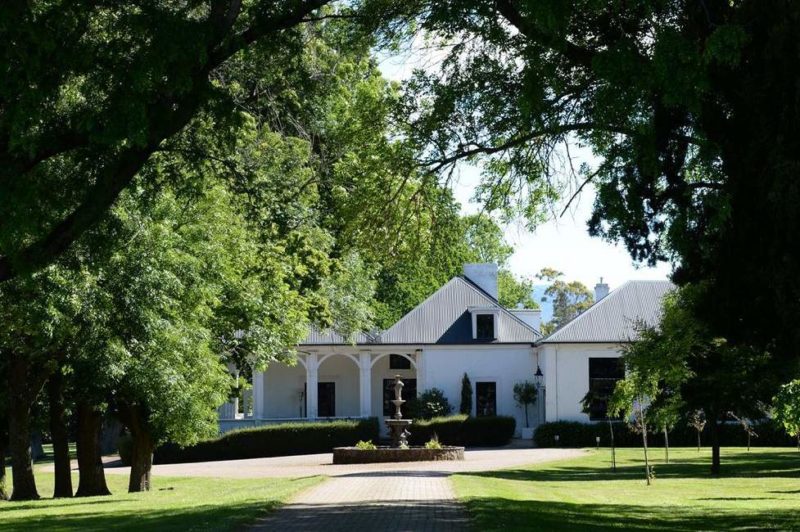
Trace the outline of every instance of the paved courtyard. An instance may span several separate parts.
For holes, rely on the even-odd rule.
[[[358,531],[369,530],[392,531],[450,531],[465,530],[469,527],[466,513],[456,499],[448,477],[453,473],[495,470],[578,456],[583,451],[572,449],[499,448],[466,450],[464,461],[344,465],[333,465],[331,453],[283,457],[185,464],[155,465],[154,476],[183,476],[251,478],[326,476],[330,478],[318,485],[299,494],[286,505],[254,525],[253,530],[274,531]],[[108,474],[128,474],[130,468],[107,465]]]

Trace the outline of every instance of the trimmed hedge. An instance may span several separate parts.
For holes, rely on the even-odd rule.
[[[600,436],[600,445],[605,447],[610,446],[610,432],[607,422],[586,423],[562,421],[545,423],[538,427],[534,435],[534,441],[538,447],[595,447],[596,437]],[[755,421],[753,427],[758,437],[751,437],[751,445],[767,447],[796,446],[796,440],[786,434],[782,426],[773,420]],[[722,446],[727,447],[735,446],[739,447],[747,445],[747,437],[739,422],[726,422],[721,427],[720,441]],[[697,446],[697,436],[695,430],[682,421],[668,433],[670,446],[681,447]],[[627,424],[622,422],[613,422],[616,447],[638,447],[642,444],[641,435],[631,431]],[[664,446],[664,436],[661,432],[648,434],[648,445]],[[710,441],[710,427],[708,423],[701,435],[701,444],[706,447]],[[555,442],[555,435],[559,435],[559,443]]]
[[[410,440],[411,445],[423,445],[435,435],[442,444],[449,445],[480,446],[492,447],[506,445],[513,437],[516,426],[514,417],[505,416],[469,417],[465,415],[457,415],[426,420],[415,421],[409,429],[411,433]]]
[[[165,444],[156,450],[153,462],[158,464],[229,460],[330,452],[334,447],[354,445],[359,440],[377,440],[379,432],[377,417],[361,420],[339,420],[327,422],[304,422],[268,425],[255,428],[232,431],[212,440],[201,441],[195,445],[182,448],[175,444]]]

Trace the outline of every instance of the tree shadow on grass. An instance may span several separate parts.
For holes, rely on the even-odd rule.
[[[561,465],[552,465],[534,469],[512,469],[482,472],[467,473],[472,476],[524,481],[545,481],[550,482],[573,481],[598,481],[644,479],[644,460],[642,458],[635,462],[617,466],[616,472],[601,468],[596,465],[583,465],[579,462],[566,462]],[[774,477],[800,478],[800,462],[796,452],[759,453],[758,452],[723,455],[721,477]],[[656,472],[657,478],[710,478],[710,459],[707,455],[694,458],[682,457],[677,461],[667,464],[660,460],[651,458],[650,462]]]
[[[630,505],[613,505],[511,500],[498,497],[477,497],[467,500],[467,508],[474,521],[475,528],[479,530],[557,530],[575,531],[596,530],[714,530],[768,529],[787,530],[800,528],[800,514],[794,510],[776,510],[744,512],[725,510],[711,511],[707,508],[699,509],[681,508],[679,512],[673,507],[667,506],[659,507]]]
[[[0,515],[0,531],[10,530],[69,530],[92,531],[122,530],[155,532],[166,531],[185,532],[191,530],[228,530],[239,529],[244,525],[251,523],[266,513],[275,509],[280,503],[276,501],[253,501],[245,503],[218,505],[206,505],[191,507],[148,508],[140,510],[133,508],[126,508],[111,512],[97,513],[96,504],[119,502],[110,500],[106,501],[87,500],[85,508],[72,513],[42,514]],[[23,510],[22,506],[11,503],[0,505],[0,509],[11,510]],[[37,507],[33,503],[29,507]]]

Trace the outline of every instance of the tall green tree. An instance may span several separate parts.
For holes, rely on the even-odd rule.
[[[218,89],[219,71],[233,57],[257,46],[290,64],[302,41],[298,31],[327,0],[258,1],[214,0],[187,3],[168,0],[154,0],[132,4],[52,4],[44,1],[3,4],[0,13],[0,36],[7,44],[0,56],[2,70],[8,73],[0,86],[0,193],[5,198],[0,213],[0,282],[51,263],[87,230],[95,226],[163,144],[186,127],[202,111],[212,113],[223,121],[236,120],[229,96]]]
[[[420,29],[443,46],[440,71],[421,71],[407,85],[408,134],[426,148],[428,168],[445,176],[458,161],[482,160],[484,171],[478,195],[490,209],[508,216],[525,216],[533,225],[542,219],[553,199],[593,184],[598,192],[589,232],[624,244],[635,260],[650,263],[671,259],[676,283],[702,287],[693,310],[714,337],[724,338],[730,348],[773,352],[766,372],[796,375],[800,369],[800,330],[794,326],[800,319],[800,253],[791,236],[800,232],[800,190],[795,186],[800,165],[800,111],[798,107],[800,60],[794,30],[800,20],[800,5],[790,1],[629,2],[478,0],[466,2],[381,2],[403,12],[385,30],[390,38]],[[591,148],[597,162],[579,167],[561,164],[575,142]],[[762,400],[769,400],[778,388],[763,389]]]
[[[589,307],[595,302],[592,292],[582,283],[578,281],[566,281],[562,279],[564,274],[552,268],[544,268],[535,276],[540,280],[548,283],[543,296],[551,300],[553,308],[553,316],[550,322],[543,324],[543,333],[549,334],[567,323]]]

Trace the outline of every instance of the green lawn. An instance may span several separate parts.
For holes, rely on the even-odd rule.
[[[652,486],[644,484],[642,449],[625,449],[618,452],[618,472],[610,472],[610,450],[588,451],[585,457],[511,470],[453,476],[457,496],[466,503],[475,528],[479,530],[598,530],[618,528],[640,530],[709,530],[800,529],[800,452],[789,449],[723,449],[721,478],[713,478],[708,475],[710,451],[691,449],[674,449],[670,451],[671,465],[663,464],[663,449],[651,449],[656,478]]]
[[[0,502],[0,530],[107,530],[111,529],[156,531],[225,530],[240,528],[242,524],[251,522],[273,509],[293,494],[320,481],[321,477],[294,479],[227,479],[205,478],[174,478],[154,477],[154,490],[148,493],[126,494],[128,479],[127,475],[107,474],[107,480],[113,496],[72,499],[47,499],[31,502]],[[40,494],[49,496],[52,492],[53,474],[37,472],[37,484]],[[77,487],[77,476],[73,482]]]

